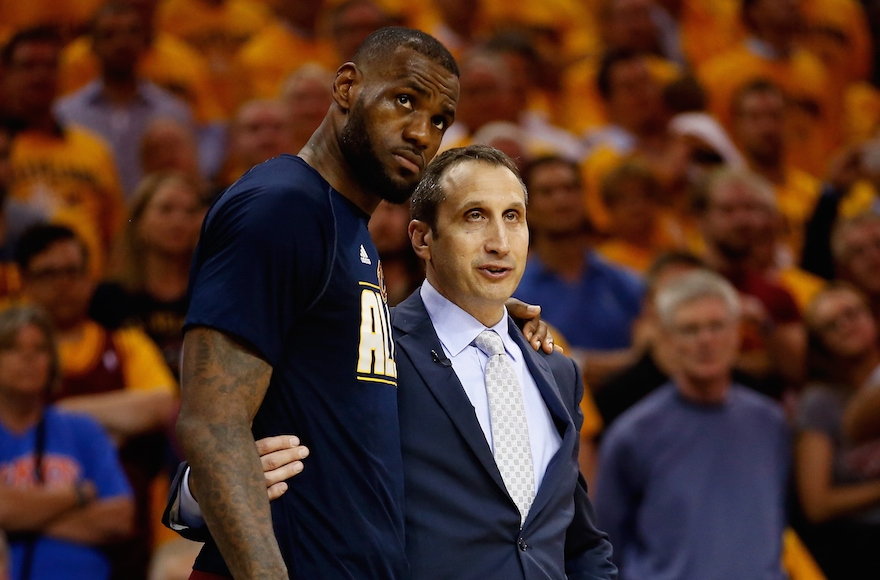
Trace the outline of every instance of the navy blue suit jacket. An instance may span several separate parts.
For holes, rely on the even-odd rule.
[[[611,562],[611,546],[605,534],[595,529],[593,512],[578,465],[579,432],[583,418],[579,407],[583,389],[579,371],[573,361],[559,353],[548,355],[535,352],[511,321],[510,333],[519,346],[562,439],[561,448],[551,460],[522,530],[517,508],[507,492],[473,408],[443,350],[418,291],[392,311],[392,325],[395,338],[399,388],[398,404],[403,456],[406,510],[406,549],[413,580],[616,579],[616,569]]]

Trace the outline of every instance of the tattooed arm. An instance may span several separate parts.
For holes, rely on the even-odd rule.
[[[177,425],[177,433],[193,474],[198,480],[199,501],[204,518],[233,577],[237,579],[269,579],[286,580],[288,576],[273,530],[263,471],[250,428],[251,422],[264,398],[272,372],[271,366],[248,348],[219,332],[208,328],[198,327],[186,331],[183,354],[181,410]]]

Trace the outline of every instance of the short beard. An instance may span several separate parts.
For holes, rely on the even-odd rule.
[[[353,174],[362,186],[367,190],[392,203],[399,204],[404,203],[413,193],[416,183],[410,184],[401,183],[393,179],[384,169],[377,155],[367,128],[362,100],[358,99],[348,113],[348,118],[343,128],[339,143],[341,151]]]

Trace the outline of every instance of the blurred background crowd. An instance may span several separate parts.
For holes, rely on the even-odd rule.
[[[672,375],[680,363],[663,337],[652,298],[693,269],[715,270],[736,288],[742,314],[735,381],[768,397],[784,416],[786,442],[780,454],[746,450],[753,461],[722,466],[753,478],[777,469],[786,522],[782,559],[790,578],[880,578],[880,139],[880,0],[219,0],[0,0],[0,407],[0,525],[13,549],[0,548],[0,578],[12,568],[15,578],[186,578],[196,548],[158,526],[169,474],[180,457],[172,433],[189,264],[209,202],[252,166],[279,154],[299,152],[330,106],[333,74],[371,31],[394,23],[428,31],[453,51],[461,69],[461,95],[455,122],[445,136],[443,148],[484,142],[514,157],[529,189],[530,260],[517,297],[536,304],[585,373],[581,467],[590,482],[620,458],[602,450],[604,432]],[[382,204],[370,221],[392,305],[407,296],[423,279],[407,238],[408,207]],[[676,480],[681,492],[724,504],[727,487],[703,489],[686,475]],[[683,525],[669,514],[640,533],[667,536]],[[705,519],[705,534],[725,540],[732,521]],[[600,528],[603,503],[624,500],[599,492]]]

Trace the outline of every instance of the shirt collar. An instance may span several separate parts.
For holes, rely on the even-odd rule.
[[[109,102],[104,93],[104,81],[99,77],[84,87],[83,93],[87,101],[93,104],[100,104]],[[148,83],[141,79],[137,83],[137,91],[132,102],[137,102],[144,103],[149,102],[148,87]]]
[[[441,343],[453,358],[457,356],[476,339],[479,334],[488,328],[471,315],[439,293],[426,279],[421,286],[420,295],[439,339]],[[504,315],[498,323],[490,328],[498,333],[501,337],[508,355],[516,361],[518,350],[509,332],[507,311],[505,306]]]

